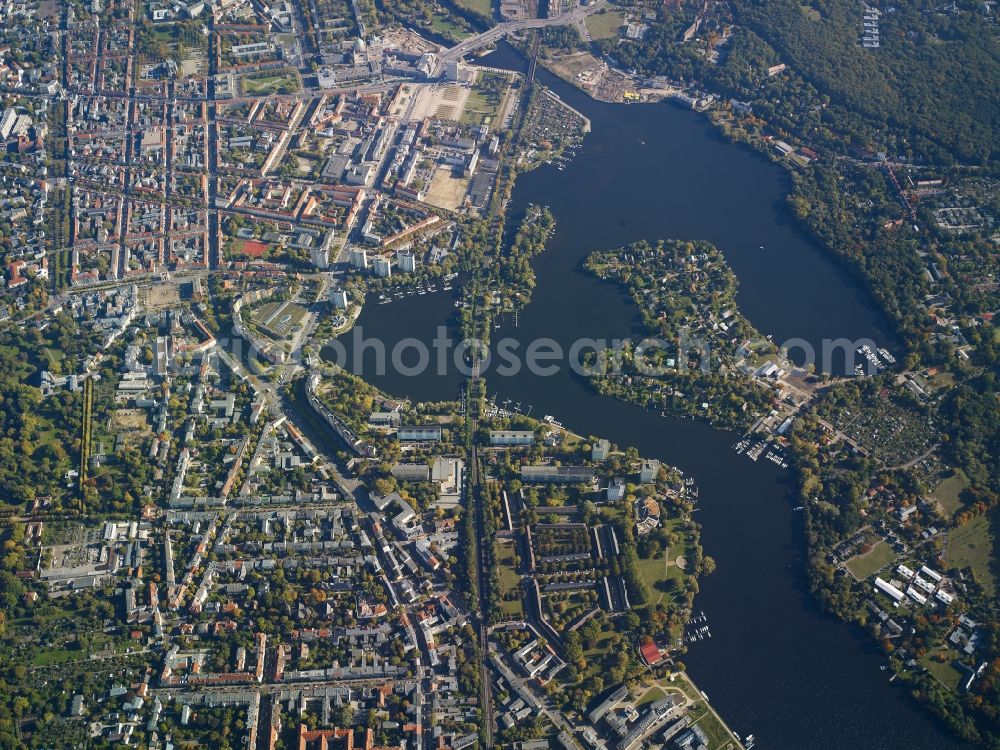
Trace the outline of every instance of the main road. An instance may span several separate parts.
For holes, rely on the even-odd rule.
[[[482,33],[464,40],[441,54],[435,71],[440,75],[446,63],[456,61],[477,50],[494,43],[504,36],[524,30],[561,25],[576,25],[583,22],[585,18],[607,5],[608,0],[595,0],[591,5],[579,6],[571,11],[552,18],[511,21],[499,24]]]

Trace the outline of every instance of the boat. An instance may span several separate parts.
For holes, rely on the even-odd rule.
[[[885,367],[868,345],[864,345],[855,350],[867,359],[870,364],[874,367],[876,372],[882,371]]]

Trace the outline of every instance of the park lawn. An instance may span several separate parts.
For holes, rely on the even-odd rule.
[[[941,648],[937,648],[921,657],[920,662],[943,686],[952,691],[956,691],[963,676],[961,672],[953,666],[953,662],[957,658],[957,654],[954,650]],[[942,662],[931,658],[942,654],[946,660]]]
[[[650,604],[661,603],[668,594],[662,588],[663,581],[674,580],[674,591],[682,591],[685,578],[685,570],[674,564],[667,564],[668,560],[672,562],[679,556],[685,558],[689,567],[694,551],[686,534],[682,534],[682,538],[672,548],[664,550],[662,558],[656,559],[649,559],[639,558],[638,563],[640,576],[646,584],[650,592]],[[664,524],[667,531],[677,531],[682,522],[679,518],[667,519]]]
[[[514,620],[518,620],[523,619],[524,615],[523,605],[520,599],[507,601],[500,601],[500,611],[511,619]]]
[[[242,79],[243,94],[253,96],[261,96],[273,94],[289,94],[297,92],[300,88],[298,79],[293,73],[287,72],[275,75],[256,77],[246,77]]]
[[[456,6],[481,14],[488,18],[492,17],[492,4],[491,0],[454,0]]]
[[[949,568],[971,568],[977,582],[991,595],[995,590],[995,580],[992,568],[993,561],[992,556],[994,539],[989,517],[985,516],[978,516],[967,523],[954,529],[949,533],[948,542],[947,563]]]
[[[512,566],[501,564],[498,567],[501,590],[501,594],[511,591],[520,589],[520,577]]]
[[[473,89],[467,98],[460,122],[464,124],[477,125],[490,123],[496,116],[503,101],[503,97],[496,103],[492,103],[480,91]]]
[[[948,516],[952,516],[965,506],[960,497],[961,492],[969,485],[969,481],[965,474],[960,469],[956,469],[952,475],[944,479],[933,491],[931,495],[939,504]]]
[[[516,569],[517,562],[514,542],[510,539],[506,539],[499,542],[496,547],[500,590],[500,611],[514,619],[523,618],[523,607],[520,595],[520,588],[521,578]],[[510,592],[517,592],[517,598],[509,601],[503,597]]]
[[[501,565],[501,567],[506,567],[516,574],[517,559],[515,543],[513,539],[507,538],[498,541],[496,547],[497,560]]]
[[[456,40],[460,41],[470,36],[470,32],[455,24],[447,14],[436,12],[432,14],[431,25],[434,31],[438,33]]]
[[[595,661],[607,654],[610,643],[615,631],[613,627],[611,628],[603,628],[597,638],[594,648],[585,650],[584,655],[588,661],[593,660]]]
[[[617,37],[620,29],[625,23],[625,17],[621,12],[614,10],[609,11],[601,11],[593,14],[587,17],[585,22],[592,38],[595,40],[607,39]]]
[[[40,419],[38,428],[37,441],[39,445],[50,446],[54,444],[57,440],[58,434],[54,425],[49,421]]]
[[[860,581],[868,578],[884,566],[894,560],[896,555],[891,546],[883,540],[879,540],[869,552],[855,557],[846,563],[847,568],[856,579]]]
[[[568,430],[563,430],[561,436],[563,440],[564,447],[568,450],[576,449],[586,442],[582,436]]]
[[[655,604],[661,601],[666,594],[661,587],[662,582],[672,579],[676,581],[676,590],[680,590],[683,585],[683,571],[675,565],[667,565],[666,556],[656,559],[639,559],[638,566],[640,576],[650,590],[649,604]]]
[[[36,666],[47,666],[67,662],[81,657],[81,653],[79,650],[59,649],[48,649],[35,654],[32,659],[32,664]]]
[[[59,349],[47,347],[43,347],[42,351],[50,365],[50,367],[65,360],[65,353]]]
[[[687,675],[682,673],[676,675],[674,679],[670,680],[669,685],[662,681],[660,683],[669,693],[673,690],[679,691],[682,694],[692,703],[703,701],[704,699],[700,692]]]

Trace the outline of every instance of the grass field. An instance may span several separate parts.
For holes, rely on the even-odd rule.
[[[520,597],[510,601],[504,600],[504,595],[514,591],[520,594],[520,576],[517,572],[516,567],[517,562],[514,541],[506,538],[497,544],[497,557],[501,599],[500,608],[503,613],[514,618],[523,617],[523,607]]]
[[[481,14],[488,18],[492,16],[492,5],[491,0],[454,0],[456,6],[470,10]]]
[[[612,38],[618,36],[620,28],[625,24],[625,18],[619,11],[601,11],[588,16],[585,22],[591,36],[594,40],[598,40]]]
[[[469,32],[454,23],[448,15],[435,12],[432,16],[431,26],[435,32],[459,41],[471,36]]]
[[[79,650],[57,649],[51,649],[37,652],[32,659],[32,664],[36,666],[47,666],[66,662],[81,657],[81,653]]]
[[[938,502],[947,515],[951,516],[958,512],[964,505],[960,498],[960,494],[969,484],[968,479],[961,470],[956,470],[952,475],[944,479],[931,494]]]
[[[608,653],[608,649],[610,645],[612,637],[615,632],[613,628],[603,628],[598,636],[593,649],[585,649],[584,656],[589,660],[598,660]]]
[[[62,362],[65,358],[65,353],[60,350],[47,347],[43,347],[42,351],[50,365],[50,369],[54,369],[53,366]]]
[[[504,592],[516,590],[519,586],[520,582],[520,577],[513,568],[507,565],[500,564],[499,568],[500,582]]]
[[[500,604],[500,611],[505,615],[514,620],[522,619],[524,615],[523,606],[520,600],[513,600],[509,601],[502,601]]]
[[[847,568],[857,580],[863,580],[872,575],[895,558],[895,553],[887,542],[880,540],[868,553],[854,557],[846,563]]]
[[[980,516],[949,532],[947,562],[949,568],[972,568],[976,580],[992,596],[996,584],[993,572],[993,560],[992,556],[994,540],[989,518],[985,516]]]
[[[300,87],[297,76],[289,71],[275,75],[266,75],[258,77],[246,77],[242,79],[243,94],[250,96],[264,96],[272,94],[289,94],[298,91]]]
[[[920,659],[920,663],[943,685],[950,690],[956,691],[962,678],[962,673],[952,665],[957,655],[954,650],[938,648],[926,654]],[[942,662],[933,657],[943,656],[945,660]]]
[[[460,119],[460,123],[473,125],[490,124],[498,113],[502,99],[495,103],[490,101],[479,91],[473,88],[467,99]]]
[[[683,577],[683,571],[675,565],[668,565],[665,558],[655,559],[639,559],[639,574],[650,589],[650,603],[655,604],[661,601],[667,594],[663,591],[662,582],[669,580],[676,580],[678,591],[682,587]]]

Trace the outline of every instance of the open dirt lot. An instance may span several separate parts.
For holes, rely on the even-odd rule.
[[[451,170],[439,168],[434,174],[427,191],[425,201],[434,206],[450,210],[457,210],[461,205],[469,185],[469,180],[465,178],[457,178],[453,176]]]
[[[461,117],[470,93],[469,89],[456,85],[439,85],[423,86],[415,95],[409,116],[410,120],[421,120],[426,117],[433,117],[458,121]]]

